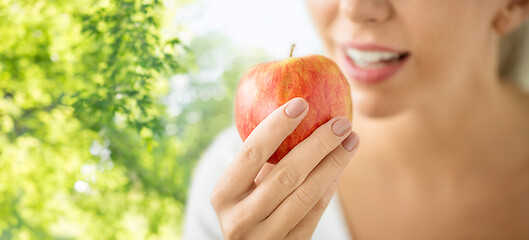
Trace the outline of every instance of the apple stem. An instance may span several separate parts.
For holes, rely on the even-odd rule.
[[[290,57],[292,57],[294,49],[296,45],[294,44],[292,44],[290,53]]]

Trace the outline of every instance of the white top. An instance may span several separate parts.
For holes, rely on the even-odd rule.
[[[223,239],[218,219],[210,203],[210,195],[217,181],[225,170],[230,162],[235,156],[242,144],[242,142],[237,132],[236,128],[232,126],[220,134],[205,153],[196,168],[194,174],[188,195],[186,211],[183,232],[183,240],[198,240]],[[352,239],[349,233],[337,195],[335,194],[332,199],[322,217],[313,235],[312,239],[326,239],[341,240]]]

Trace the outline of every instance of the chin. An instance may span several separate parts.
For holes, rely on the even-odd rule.
[[[374,94],[370,94],[362,92],[356,92],[353,90],[354,115],[366,118],[370,118],[381,119],[394,117],[405,111],[405,108],[402,99],[392,99],[387,96],[382,96]]]

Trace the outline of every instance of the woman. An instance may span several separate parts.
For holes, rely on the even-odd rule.
[[[332,119],[299,145],[276,166],[263,165],[274,150],[303,118],[309,107],[303,99],[295,99],[273,112],[242,145],[233,129],[221,135],[198,166],[191,191],[183,238],[194,239],[218,238],[235,239],[318,239],[529,239],[529,97],[512,83],[529,62],[523,59],[519,44],[529,42],[528,36],[511,46],[511,51],[501,57],[499,43],[510,34],[521,35],[529,13],[529,0],[307,0],[312,17],[330,57],[338,63],[351,84],[354,104],[354,133],[349,122],[342,117]],[[209,205],[209,192],[213,209]]]

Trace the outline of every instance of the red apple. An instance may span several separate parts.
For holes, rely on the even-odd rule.
[[[276,164],[291,150],[299,143],[308,137],[317,128],[334,117],[339,116],[344,116],[352,120],[352,99],[349,84],[337,65],[331,59],[318,55],[314,55],[299,58],[291,57],[284,60],[260,64],[255,66],[244,75],[237,86],[235,97],[235,121],[240,136],[244,142],[251,132],[274,110],[294,98],[302,96],[309,104],[309,113],[300,124],[284,141],[268,160],[269,163]]]

